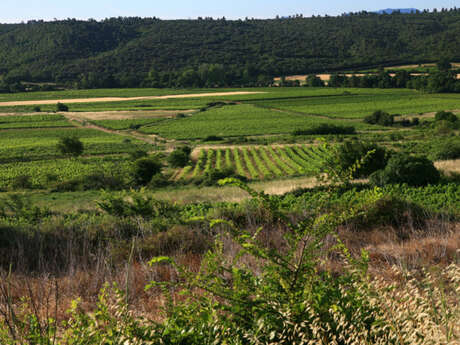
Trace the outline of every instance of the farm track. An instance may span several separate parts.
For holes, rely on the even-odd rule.
[[[142,141],[149,144],[154,145],[158,144],[158,140],[165,140],[156,136],[147,135],[143,135],[137,132],[131,131],[123,131],[107,129],[107,128],[93,124],[93,123],[86,122],[86,120],[80,117],[76,117],[72,115],[67,114],[63,115],[70,121],[77,124],[80,127],[91,129],[93,129],[107,133],[128,137]]]
[[[265,92],[257,91],[237,91],[235,92],[222,92],[208,93],[188,94],[156,96],[132,97],[109,97],[70,99],[48,100],[15,101],[5,102],[0,102],[0,106],[17,106],[40,105],[50,105],[60,103],[66,103],[70,104],[81,103],[89,103],[112,102],[134,101],[147,100],[177,99],[186,98],[199,98],[203,97],[226,96],[243,95],[260,94]]]

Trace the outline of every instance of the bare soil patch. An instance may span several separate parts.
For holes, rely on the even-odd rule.
[[[77,103],[89,103],[112,102],[126,101],[145,100],[165,99],[188,98],[210,97],[215,96],[221,96],[244,95],[265,93],[263,92],[237,91],[235,92],[222,92],[208,93],[188,94],[172,95],[156,96],[134,97],[108,97],[92,98],[70,99],[48,100],[17,101],[7,102],[0,102],[0,106],[16,106],[39,105],[43,105],[56,104],[59,102],[68,104]]]

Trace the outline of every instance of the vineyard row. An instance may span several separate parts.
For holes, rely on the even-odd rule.
[[[280,147],[268,147],[212,149],[202,149],[199,153],[197,160],[177,172],[175,176],[175,180],[181,180],[185,181],[200,177],[215,170],[232,169],[239,175],[243,176],[251,180],[264,180],[278,178],[287,176],[310,175],[317,173],[325,155],[323,147],[299,145],[298,146]]]

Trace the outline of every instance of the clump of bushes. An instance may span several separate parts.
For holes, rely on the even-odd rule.
[[[201,140],[204,142],[216,141],[220,141],[224,140],[224,138],[219,136],[214,135],[210,135]]]
[[[66,105],[62,103],[58,102],[56,105],[56,110],[62,112],[67,112],[69,109],[70,108]]]
[[[353,178],[366,177],[376,171],[384,168],[388,159],[388,153],[384,148],[372,143],[366,143],[355,140],[351,141],[346,141],[334,151],[330,157],[325,160],[325,168],[328,170],[340,171],[345,172],[352,170],[351,174]],[[356,165],[358,161],[360,164]]]
[[[440,111],[435,114],[435,121],[441,121],[456,122],[458,121],[458,117],[453,113],[451,112],[441,111]]]
[[[11,184],[11,187],[15,189],[27,189],[32,188],[33,185],[31,180],[31,176],[29,175],[17,175],[13,180]]]
[[[68,137],[64,137],[60,139],[57,145],[57,148],[60,153],[67,156],[72,156],[76,157],[81,155],[83,153],[84,147],[83,143],[81,141],[78,137],[74,136],[70,136]]]
[[[161,174],[162,167],[162,163],[160,161],[157,157],[143,157],[145,158],[140,158],[134,162],[134,167],[133,176],[135,184],[142,186],[149,184],[149,183],[155,175]]]
[[[105,189],[110,190],[119,190],[127,186],[126,185],[122,176],[112,175],[107,174],[101,171],[97,171],[89,175],[76,178],[55,183],[53,191],[62,192],[82,191],[91,190]]]
[[[362,212],[358,212],[357,216],[347,222],[347,226],[360,230],[374,229],[379,226],[392,226],[402,230],[407,225],[418,228],[422,227],[425,224],[428,217],[428,212],[417,204],[411,203],[394,196],[389,195],[363,206]],[[402,232],[397,235],[402,239],[408,235]]]
[[[174,168],[184,167],[188,164],[190,160],[191,148],[188,146],[185,146],[177,148],[172,152],[170,154],[167,160],[170,166]]]
[[[436,143],[432,146],[431,151],[430,158],[433,160],[445,160],[456,159],[460,158],[460,140],[458,137],[452,139],[443,141]]]
[[[292,135],[296,136],[305,135],[318,135],[339,134],[356,134],[356,129],[352,126],[344,126],[328,124],[320,124],[307,129],[297,129],[292,132]]]
[[[401,184],[405,183],[411,186],[422,186],[439,182],[440,178],[440,173],[435,167],[432,161],[424,157],[416,157],[401,153],[393,155],[389,160],[384,169],[374,172],[370,177],[371,184],[378,186],[383,186],[387,184]]]
[[[237,178],[242,181],[247,181],[246,177],[238,175],[232,167],[228,167],[221,169],[213,169],[209,171],[205,172],[205,174],[201,176],[194,179],[193,182],[196,185],[203,185],[207,186],[216,185],[219,180],[226,178],[231,178],[229,177]]]
[[[364,122],[370,124],[372,124],[384,126],[392,126],[394,123],[394,116],[389,114],[388,113],[381,110],[376,110],[373,114],[368,116],[364,118]]]

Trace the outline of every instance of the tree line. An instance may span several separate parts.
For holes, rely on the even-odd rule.
[[[269,86],[274,76],[319,73],[440,60],[441,55],[460,60],[460,26],[460,10],[454,9],[437,12],[379,14],[362,12],[333,17],[310,17],[294,16],[289,18],[232,20],[207,18],[194,20],[161,20],[157,18],[119,17],[100,21],[92,20],[84,21],[72,19],[48,22],[36,21],[20,24],[0,24],[0,90],[11,92],[26,89],[47,88],[51,85],[23,85],[24,81],[37,83],[50,82],[78,88],[125,87],[209,87],[232,86]]]

